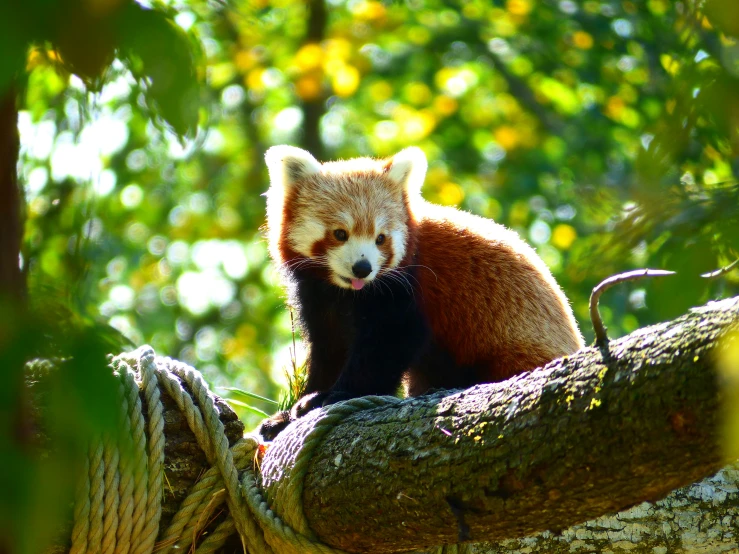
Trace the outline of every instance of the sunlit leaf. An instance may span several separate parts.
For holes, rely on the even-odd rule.
[[[253,414],[257,415],[261,417],[267,417],[270,415],[265,412],[249,404],[233,398],[228,398],[227,401],[231,405],[240,407]]]
[[[276,401],[257,394],[234,387],[221,387],[220,390],[232,392],[238,395],[276,405],[280,404]]]

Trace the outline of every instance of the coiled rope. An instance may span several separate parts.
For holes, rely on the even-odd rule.
[[[237,532],[246,551],[252,554],[344,554],[318,540],[310,530],[302,508],[303,481],[312,453],[328,431],[346,416],[358,411],[398,401],[389,397],[363,397],[328,407],[320,421],[302,439],[289,481],[274,501],[279,502],[285,521],[271,510],[258,485],[254,459],[260,445],[256,436],[243,437],[230,448],[212,394],[199,372],[184,363],[166,357],[156,357],[152,347],[144,346],[133,352],[122,354],[112,359],[111,365],[119,381],[118,394],[120,405],[117,438],[99,437],[91,444],[76,496],[71,554],[140,554],[181,552],[214,553]],[[193,486],[166,530],[159,531],[164,473],[164,424],[160,388],[174,400],[195,436],[211,467]],[[213,513],[225,502],[228,506],[228,517],[194,545]],[[434,553],[454,554],[468,551],[466,547],[455,545],[433,549]]]

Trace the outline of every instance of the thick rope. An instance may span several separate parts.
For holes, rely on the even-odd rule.
[[[87,552],[87,538],[90,527],[90,510],[89,493],[90,489],[89,472],[89,462],[86,458],[83,463],[83,470],[77,490],[77,496],[74,513],[74,526],[72,532],[72,547],[70,551],[71,554],[79,554]]]
[[[161,500],[163,496],[164,458],[164,448],[165,442],[164,431],[163,407],[161,402],[157,376],[154,370],[154,351],[150,348],[143,353],[139,361],[138,368],[148,413],[148,435],[150,439],[148,443],[148,495],[145,516],[145,524],[141,536],[141,542],[133,549],[134,554],[146,554],[151,551],[159,531],[159,523],[161,516]]]
[[[258,485],[255,460],[260,444],[256,437],[248,436],[229,447],[213,396],[201,375],[190,366],[168,358],[157,358],[150,347],[144,346],[135,351],[113,358],[111,364],[119,380],[118,397],[120,404],[117,435],[102,437],[90,445],[82,477],[77,487],[71,554],[141,554],[181,552],[209,554],[217,551],[237,532],[246,551],[252,554],[341,554],[345,552],[321,543],[310,529],[302,507],[303,482],[313,453],[328,431],[347,416],[356,412],[399,402],[394,397],[362,397],[331,406],[319,413],[314,426],[292,439],[302,441],[292,449],[297,453],[291,463],[289,479],[271,502],[281,507],[281,518],[273,512]],[[163,497],[164,461],[164,424],[160,387],[172,398],[182,412],[199,445],[212,467],[195,483],[167,528],[160,535],[161,504]],[[454,545],[433,550],[433,554],[462,554],[467,547]],[[227,517],[205,535],[203,531],[225,508],[229,508]]]
[[[135,451],[134,444],[131,438],[131,426],[128,414],[128,403],[125,391],[125,384],[121,374],[126,372],[127,368],[123,366],[122,360],[113,360],[113,365],[120,380],[118,390],[119,405],[118,424],[120,448],[118,472],[119,478],[118,526],[115,530],[116,544],[113,554],[127,554],[131,543],[133,504],[132,497],[134,488],[133,477],[133,467],[132,462],[134,457],[142,454]],[[111,471],[115,471],[115,467],[111,465]]]
[[[107,471],[105,474],[105,485],[104,496],[105,500],[104,509],[105,518],[103,524],[103,533],[102,554],[114,554],[116,543],[116,531],[118,524],[119,494],[120,476],[118,471]],[[108,436],[104,442],[104,462],[106,467],[113,468],[118,467],[119,461],[119,453],[113,441]]]

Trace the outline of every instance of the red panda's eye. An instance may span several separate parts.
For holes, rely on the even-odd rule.
[[[384,243],[385,239],[386,238],[384,234],[379,234],[376,239],[376,243],[377,245],[381,245]]]
[[[342,229],[338,229],[333,232],[335,238],[339,241],[345,241],[348,239],[348,235],[346,231]]]

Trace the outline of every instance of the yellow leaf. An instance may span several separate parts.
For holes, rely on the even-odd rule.
[[[30,72],[36,67],[45,63],[45,57],[39,49],[34,48],[29,51],[27,59],[26,71]]]
[[[259,67],[249,71],[245,77],[245,85],[249,90],[260,91],[264,91],[264,85],[262,79],[264,68]]]
[[[578,31],[573,34],[572,41],[575,47],[582,49],[588,49],[592,48],[594,42],[592,36],[588,33],[584,31]]]
[[[621,114],[625,107],[625,103],[623,99],[617,96],[612,96],[607,100],[604,111],[606,115],[610,118],[615,120],[619,120]]]
[[[303,46],[299,49],[295,57],[295,63],[301,71],[309,71],[317,69],[322,65],[323,57],[323,50],[317,43],[311,43]]]
[[[360,73],[356,68],[350,65],[343,65],[334,72],[332,76],[332,87],[336,94],[341,97],[350,97],[357,89],[360,82]]]
[[[325,54],[327,60],[335,60],[348,61],[352,54],[352,45],[348,40],[341,38],[334,38],[325,41]]]
[[[400,127],[402,138],[408,142],[416,142],[428,136],[434,130],[437,121],[435,115],[429,110],[416,110],[406,105],[400,105],[393,111],[393,118]]]
[[[518,146],[520,138],[518,131],[514,127],[505,125],[497,128],[493,133],[496,141],[501,147],[507,151],[510,151]]]
[[[566,224],[558,224],[553,231],[551,241],[555,247],[561,250],[568,250],[577,237],[577,233],[573,226]]]
[[[679,71],[680,65],[679,61],[668,54],[662,54],[660,57],[660,62],[664,69],[671,75],[675,75]]]
[[[448,182],[442,185],[438,195],[440,203],[444,205],[459,205],[464,198],[464,192],[458,184],[452,182]]]
[[[533,4],[532,0],[508,0],[506,3],[506,8],[508,12],[514,15],[520,16],[524,16],[530,13],[533,8]]]
[[[457,100],[449,96],[445,95],[440,95],[435,98],[433,103],[433,107],[436,113],[442,116],[449,116],[456,112],[458,108],[458,104]]]
[[[54,62],[63,63],[63,61],[60,55],[57,50],[47,50],[47,55],[49,59],[50,60]]]
[[[374,21],[376,22],[385,18],[386,14],[386,8],[381,2],[373,1],[365,1],[357,4],[352,10],[353,13],[357,19],[368,21]]]
[[[249,70],[256,64],[258,60],[256,55],[252,51],[248,50],[241,50],[234,56],[234,62],[237,68],[243,73]]]
[[[319,98],[322,93],[322,75],[318,72],[313,72],[299,78],[295,83],[296,94],[304,101],[313,101]]]

